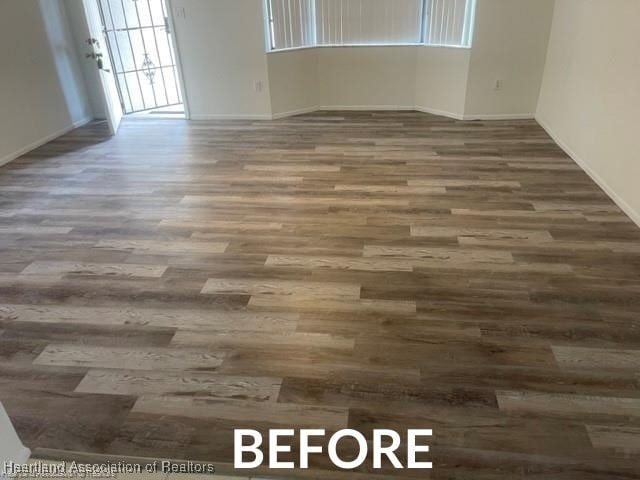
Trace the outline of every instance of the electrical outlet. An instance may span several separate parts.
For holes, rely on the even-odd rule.
[[[503,82],[501,79],[497,79],[495,82],[494,86],[494,90],[499,91],[500,89],[501,91],[503,86]]]
[[[186,12],[184,7],[174,7],[174,16],[177,18],[186,18]]]
[[[256,80],[254,83],[254,90],[257,92],[262,92],[264,87],[263,81],[259,80]]]

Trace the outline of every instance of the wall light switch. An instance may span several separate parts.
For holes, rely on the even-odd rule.
[[[259,80],[256,80],[254,83],[254,88],[256,92],[262,92],[264,87],[263,81]]]

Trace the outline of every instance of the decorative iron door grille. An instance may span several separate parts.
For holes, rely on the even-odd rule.
[[[165,0],[98,0],[109,51],[111,57],[121,102],[125,113],[131,113],[168,106],[182,104],[182,99],[178,78],[175,53],[172,47]]]

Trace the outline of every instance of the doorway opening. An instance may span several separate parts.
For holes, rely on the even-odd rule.
[[[124,113],[142,116],[185,118],[183,98],[179,78],[178,61],[173,41],[170,18],[165,0],[97,0],[119,98]]]

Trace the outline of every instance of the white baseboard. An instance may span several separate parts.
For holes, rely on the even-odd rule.
[[[459,120],[464,120],[464,115],[451,112],[447,111],[429,108],[427,107],[417,106],[413,108],[419,112],[426,113],[439,116],[442,116]]]
[[[474,114],[464,115],[463,119],[466,120],[531,120],[535,118],[535,114],[531,113],[522,113],[520,114]]]
[[[467,115],[415,105],[322,105],[302,108],[290,111],[268,114],[192,114],[190,120],[275,120],[297,115],[309,113],[316,111],[415,111],[437,115],[460,120],[509,120],[534,119],[535,115],[531,113],[515,114],[493,114],[481,115],[479,114]]]
[[[320,107],[316,106],[311,106],[313,107],[308,107],[295,110],[277,113],[272,114],[271,117],[272,120],[275,120],[302,114],[311,113],[320,110]]]
[[[413,105],[344,105],[324,105],[317,108],[318,110],[325,111],[392,111],[413,111],[416,107]]]
[[[88,116],[69,125],[28,145],[25,146],[18,150],[0,158],[0,166],[4,165],[37,148],[63,135],[92,121],[94,117]]]
[[[538,123],[562,150],[574,160],[591,178],[617,205],[626,215],[630,217],[633,222],[640,227],[640,212],[635,211],[624,199],[620,197],[608,183],[594,170],[570,147],[557,135],[556,135],[548,124],[538,116],[534,117]]]
[[[267,114],[194,114],[192,113],[189,120],[195,121],[218,120],[271,120],[273,115]]]

